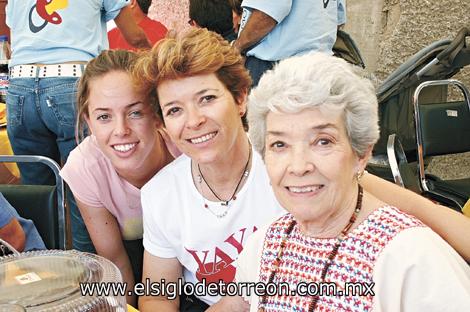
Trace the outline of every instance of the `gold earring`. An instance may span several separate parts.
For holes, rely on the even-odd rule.
[[[361,170],[363,171],[358,171],[355,176],[356,176],[356,179],[358,183],[359,183],[365,172],[365,170]]]

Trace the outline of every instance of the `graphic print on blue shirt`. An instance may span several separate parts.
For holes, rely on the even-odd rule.
[[[37,0],[35,5],[33,5],[29,12],[29,27],[32,33],[36,33],[42,30],[48,23],[59,24],[62,22],[62,18],[57,11],[68,7],[68,0]],[[35,21],[39,20],[43,23],[36,27]],[[33,13],[34,15],[35,18],[33,18]]]

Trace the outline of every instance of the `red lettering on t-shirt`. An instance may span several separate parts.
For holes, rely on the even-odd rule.
[[[198,268],[196,272],[196,277],[199,281],[206,280],[206,283],[216,283],[222,280],[227,283],[231,282],[234,280],[236,268],[232,264],[235,259],[231,258],[223,249],[229,247],[226,245],[222,246],[218,246],[214,248],[214,257],[212,262],[206,262],[208,257],[209,250],[202,251],[192,250],[185,247],[185,248],[193,257],[198,265]],[[243,249],[243,244],[247,228],[243,228],[237,232],[242,234],[238,240],[235,236],[236,233],[233,233],[224,241],[237,250],[237,255],[240,254]],[[203,258],[201,259],[197,253],[203,253]],[[258,229],[254,225],[252,233],[253,233]]]

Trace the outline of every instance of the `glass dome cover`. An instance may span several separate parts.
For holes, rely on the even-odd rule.
[[[100,296],[96,293],[82,296],[82,288],[93,285],[110,285],[122,282],[120,271],[112,262],[102,257],[92,254],[75,251],[47,250],[22,253],[17,255],[12,255],[0,258],[0,312],[9,310],[7,304],[23,307],[25,311],[126,311],[126,302],[124,293],[119,295],[111,293]]]

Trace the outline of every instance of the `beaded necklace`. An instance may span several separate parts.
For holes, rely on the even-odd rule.
[[[324,283],[327,272],[338,252],[340,246],[343,241],[346,237],[346,235],[356,220],[359,213],[362,207],[362,203],[363,191],[362,187],[358,184],[358,196],[356,206],[350,218],[349,222],[336,238],[337,240],[331,252],[329,253],[327,262],[322,270],[320,279],[320,283]],[[272,266],[271,272],[268,279],[268,284],[273,283],[274,278],[280,265],[285,247],[288,239],[294,228],[296,224],[296,220],[292,220],[285,232],[284,236],[282,240],[275,260]],[[315,309],[319,299],[319,295],[314,295],[312,298],[308,308],[308,312],[313,312]],[[267,297],[265,293],[260,299],[260,307],[257,312],[264,312],[267,301]]]
[[[197,178],[201,188],[203,180],[204,182],[214,196],[220,201],[220,205],[226,207],[225,211],[221,214],[217,214],[210,209],[208,204],[204,201],[204,196],[202,195],[204,202],[204,207],[209,210],[212,214],[218,218],[222,218],[226,216],[228,212],[228,207],[231,201],[236,200],[236,195],[243,179],[248,177],[249,171],[248,167],[252,156],[251,143],[249,143],[249,156],[245,165],[244,169],[236,186],[232,194],[229,199],[225,200],[221,199],[208,183],[204,177],[201,171],[199,164],[197,164],[198,173]],[[202,187],[201,190],[202,193]]]

